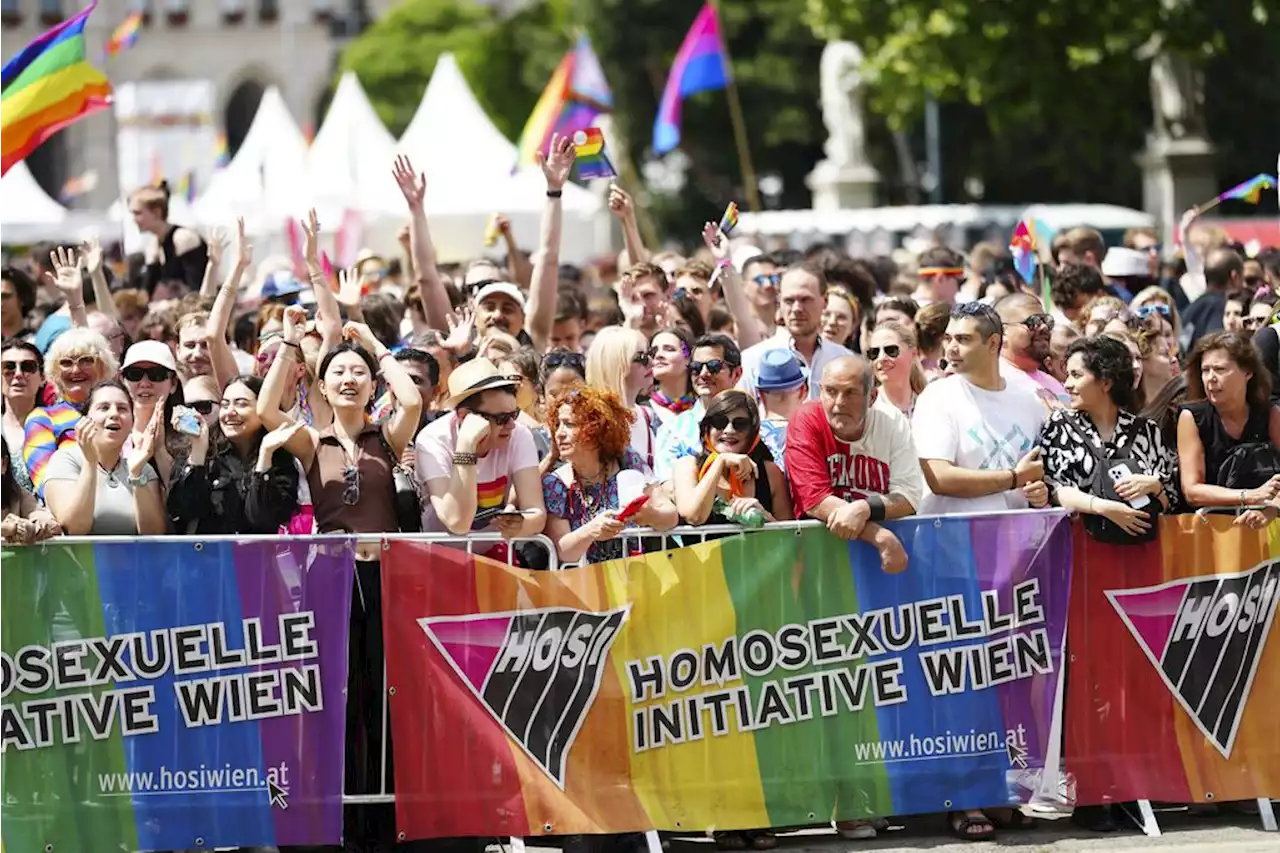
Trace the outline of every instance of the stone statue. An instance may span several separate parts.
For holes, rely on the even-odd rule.
[[[864,124],[861,103],[865,80],[860,70],[864,60],[863,52],[851,41],[830,42],[824,49],[820,62],[820,92],[822,113],[828,136],[824,148],[826,159],[831,165],[840,168],[867,166]]]
[[[1151,58],[1150,83],[1154,120],[1154,133],[1157,138],[1168,139],[1203,138],[1206,131],[1204,119],[1204,85],[1202,73],[1184,56],[1166,51],[1159,42],[1149,45],[1147,51]]]

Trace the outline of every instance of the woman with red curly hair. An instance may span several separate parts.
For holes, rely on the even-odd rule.
[[[630,446],[634,414],[614,392],[579,384],[553,398],[548,407],[548,426],[563,464],[543,476],[543,490],[547,513],[546,534],[555,542],[561,562],[577,562],[585,556],[589,564],[624,557],[623,540],[617,539],[627,524],[616,517],[621,506],[618,485],[620,471],[637,471],[649,499],[634,517],[636,524],[665,531],[678,523],[678,513],[656,482],[644,460]]]

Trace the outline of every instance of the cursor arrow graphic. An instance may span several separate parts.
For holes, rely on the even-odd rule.
[[[267,785],[269,796],[270,807],[279,807],[282,810],[288,810],[287,797],[289,791],[268,780]]]
[[[1025,770],[1028,766],[1027,755],[1027,750],[1011,738],[1007,741],[1006,748],[1010,766],[1016,766]]]

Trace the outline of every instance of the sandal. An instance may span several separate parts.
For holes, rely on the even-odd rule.
[[[947,816],[949,829],[956,838],[968,841],[978,841],[989,840],[995,837],[996,829],[989,819],[979,811],[977,817],[972,817],[963,812],[949,812]],[[974,832],[973,828],[979,830]]]
[[[997,811],[1003,813],[1007,811],[1007,818],[1002,814],[997,814],[984,812],[991,823],[997,830],[1021,830],[1033,828],[1035,821],[1017,808],[1003,809]]]
[[[753,830],[742,833],[745,839],[753,850],[772,850],[778,846],[778,841],[776,836],[771,830]]]
[[[732,851],[743,851],[748,849],[748,841],[745,833],[737,831],[717,831],[713,833],[714,841],[718,849]]]
[[[836,826],[837,833],[840,837],[847,840],[869,840],[877,837],[877,828],[868,820],[853,820],[837,821]]]

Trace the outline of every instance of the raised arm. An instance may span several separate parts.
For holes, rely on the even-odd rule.
[[[76,250],[59,247],[51,253],[50,258],[56,274],[52,275],[46,272],[46,278],[66,299],[72,325],[76,327],[88,327],[87,313],[83,295],[83,284],[80,269],[80,258]]]
[[[754,311],[744,291],[741,277],[731,261],[729,241],[716,223],[706,222],[702,234],[705,244],[716,260],[716,270],[708,287],[718,281],[721,285],[727,307],[737,326],[740,347],[745,350],[763,339]]]
[[[265,379],[257,401],[257,413],[267,427],[273,430],[290,420],[280,409],[284,391],[292,375],[295,363],[301,352],[300,343],[305,314],[299,306],[289,306],[284,313],[282,341],[280,348]],[[285,448],[302,463],[304,470],[309,470],[317,443],[317,432],[309,427],[303,427],[292,434]]]
[[[205,266],[204,275],[200,288],[200,296],[206,299],[215,297],[218,292],[217,279],[221,269],[225,244],[224,232],[219,228],[211,228],[207,234],[206,241],[208,258]],[[238,221],[242,229],[243,220],[241,217]]]
[[[507,269],[511,281],[522,287],[531,287],[533,272],[533,265],[520,249],[509,219],[500,214],[497,218],[497,228],[506,246],[507,252]]]
[[[86,269],[91,278],[97,310],[114,321],[119,322],[119,313],[115,304],[103,267],[103,251],[97,236],[91,236],[82,246],[82,259]]]
[[[216,380],[220,389],[239,373],[239,369],[227,337],[227,333],[238,298],[238,289],[245,271],[252,265],[252,246],[247,242],[243,216],[237,219],[237,227],[234,246],[236,256],[234,265],[220,288],[214,301],[206,328],[210,349],[210,355]],[[213,253],[220,255],[220,249]],[[215,265],[212,256],[210,264]]]
[[[547,196],[543,214],[540,244],[533,271],[528,311],[530,335],[538,351],[546,351],[554,319],[559,268],[559,254],[562,230],[563,210],[561,195],[577,154],[570,139],[553,134],[548,155],[538,152],[537,160],[546,179]]]
[[[349,321],[343,328],[344,337],[355,341],[375,355],[384,380],[396,402],[392,413],[383,426],[384,436],[398,458],[413,440],[418,427],[423,402],[417,386],[402,364],[394,358],[390,350],[377,339],[366,325]]]
[[[425,175],[415,172],[410,159],[402,155],[396,159],[393,169],[393,175],[404,196],[411,215],[411,241],[413,265],[416,272],[427,323],[430,327],[447,333],[446,316],[452,308],[447,293],[438,272],[433,244],[430,235],[424,206],[425,190]]]
[[[317,365],[322,361],[326,353],[341,342],[343,333],[343,322],[340,307],[325,273],[319,256],[318,239],[320,228],[316,212],[313,207],[308,213],[307,220],[302,223],[304,235],[304,256],[316,303],[316,326],[322,338],[321,349],[317,357]]]
[[[638,225],[634,201],[626,191],[615,183],[610,186],[608,202],[611,211],[618,219],[622,228],[625,248],[627,252],[629,263],[634,264],[649,261],[649,254],[643,242]]]

